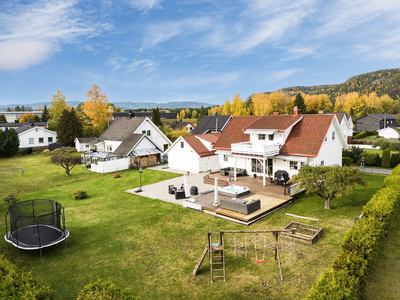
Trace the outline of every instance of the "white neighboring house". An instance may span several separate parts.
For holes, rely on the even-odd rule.
[[[219,156],[217,155],[212,147],[220,135],[221,134],[218,133],[214,134],[204,134],[181,136],[171,145],[166,152],[168,155],[168,168],[174,169],[186,172],[187,171],[195,173],[199,173],[218,168]]]
[[[341,128],[344,136],[348,144],[350,144],[352,139],[353,133],[354,124],[350,115],[346,112],[337,112],[335,114],[337,118]]]
[[[342,165],[342,149],[348,147],[347,143],[335,114],[298,115],[297,106],[293,115],[255,116],[240,116],[232,118],[213,147],[219,155],[220,168],[245,168],[248,174],[255,174],[263,177],[263,185],[266,185],[266,176],[272,176],[278,170],[288,171],[290,178],[296,174],[303,164],[308,164],[313,166],[322,165]]]
[[[36,126],[25,125],[15,129],[17,131],[20,142],[19,148],[29,148],[48,147],[48,145],[57,141],[57,132],[53,131],[40,127]]]
[[[94,149],[94,144],[97,143],[97,138],[95,137],[86,137],[84,138],[76,138],[74,142],[75,142],[75,147],[78,153],[79,152],[84,152],[89,151],[92,149]]]
[[[400,134],[399,134],[398,130],[400,130],[400,127],[397,127],[397,130],[391,127],[387,127],[379,130],[377,130],[379,136],[383,137],[387,139],[398,139],[400,138]]]
[[[95,145],[96,150],[85,153],[85,162],[90,161],[92,171],[103,173],[126,169],[131,165],[135,165],[144,167],[148,166],[155,165],[161,162],[161,156],[167,148],[171,145],[170,141],[154,123],[148,118],[123,118],[116,119],[98,139]]]

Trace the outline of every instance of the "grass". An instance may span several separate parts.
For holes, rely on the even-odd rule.
[[[333,200],[331,204],[332,210],[324,210],[323,200],[315,196],[306,196],[298,199],[291,205],[278,211],[248,227],[175,205],[124,192],[139,185],[138,171],[120,171],[121,178],[116,179],[110,174],[84,181],[64,181],[63,169],[50,165],[38,155],[41,164],[35,161],[35,154],[29,162],[22,158],[27,170],[35,168],[36,175],[47,177],[41,171],[63,182],[56,186],[18,195],[22,200],[48,198],[62,203],[65,208],[66,225],[71,234],[68,240],[68,250],[61,244],[43,250],[44,260],[40,260],[38,251],[21,251],[21,260],[17,258],[17,249],[11,246],[6,254],[6,242],[0,243],[0,252],[23,269],[32,270],[33,276],[56,290],[56,299],[75,299],[84,286],[99,279],[110,279],[120,288],[130,287],[140,297],[146,299],[185,299],[224,298],[247,299],[261,298],[282,299],[303,299],[323,271],[329,268],[332,260],[339,252],[339,245],[345,234],[351,227],[355,217],[360,215],[362,207],[380,187],[385,177],[365,174],[365,179],[370,183],[367,189],[357,189],[354,194]],[[192,271],[206,244],[208,230],[251,230],[280,229],[284,228],[285,212],[319,219],[324,231],[319,241],[313,245],[307,245],[292,241],[292,266],[283,266],[284,281],[280,280],[279,269],[274,257],[272,234],[267,236],[265,262],[260,264],[255,261],[254,235],[247,235],[248,248],[246,261],[244,235],[237,235],[236,260],[235,258],[234,235],[226,235],[227,282],[217,281],[210,285],[210,272],[206,257],[197,277],[191,275]],[[145,170],[142,177],[144,185],[176,176],[169,173]],[[86,189],[90,198],[82,200],[72,200],[72,191],[78,188]],[[263,255],[263,234],[257,236],[258,259]],[[79,166],[71,172],[90,172]],[[11,163],[7,160],[0,160],[0,166]],[[0,229],[5,233],[5,225],[1,222]],[[0,213],[5,214],[5,209],[1,206]],[[280,258],[284,261],[283,247]]]

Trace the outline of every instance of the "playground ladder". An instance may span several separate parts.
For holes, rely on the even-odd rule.
[[[226,271],[225,262],[224,239],[224,233],[212,233],[211,230],[208,234],[208,244],[209,254],[210,266],[211,282],[212,284],[215,278],[223,278],[226,282],[225,269]],[[213,241],[213,235],[219,235],[219,240],[216,242]]]

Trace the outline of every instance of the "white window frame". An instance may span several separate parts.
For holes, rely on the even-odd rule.
[[[265,134],[258,134],[258,140],[265,140]]]
[[[271,141],[275,140],[274,139],[274,134],[269,134],[268,136],[268,140]]]
[[[184,148],[184,142],[182,140],[181,144],[181,148]]]
[[[53,142],[53,137],[48,137],[48,142]]]
[[[32,144],[34,144],[34,138],[29,138],[29,142],[30,146]]]
[[[43,137],[39,137],[38,140],[39,143],[44,143],[44,138]]]
[[[228,162],[228,155],[224,154],[223,158],[224,162]]]
[[[298,170],[298,162],[296,161],[290,161],[290,169]]]
[[[336,136],[335,135],[335,131],[333,131],[332,134],[332,141],[335,141]]]

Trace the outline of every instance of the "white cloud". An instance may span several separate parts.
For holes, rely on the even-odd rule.
[[[293,75],[303,71],[305,69],[286,69],[288,70],[283,70],[275,72],[275,73],[268,76],[268,82],[273,82],[288,78],[289,77],[293,76]]]
[[[50,41],[28,40],[23,40],[21,41],[10,41],[0,42],[0,69],[2,70],[25,69],[30,66],[38,64],[44,61],[49,58],[49,56],[57,50],[57,46]]]
[[[126,0],[126,3],[130,6],[135,9],[146,11],[152,9],[160,8],[162,0]]]
[[[144,59],[140,60],[132,61],[132,62],[128,64],[127,69],[128,67],[128,72],[132,72],[135,71],[140,70],[146,73],[147,73],[151,72],[155,70],[155,64],[152,60],[148,59]]]
[[[85,36],[93,36],[98,34],[98,28],[82,18],[80,11],[74,7],[76,0],[56,0],[52,1],[48,0],[41,0],[29,5],[23,5],[19,4],[4,6],[0,15],[0,41],[2,44],[2,50],[5,56],[0,59],[4,62],[8,60],[7,69],[23,69],[42,62],[49,58],[61,44],[74,43],[78,37]],[[27,47],[21,47],[21,45],[32,45],[33,48]],[[107,25],[106,29],[111,26]]]

